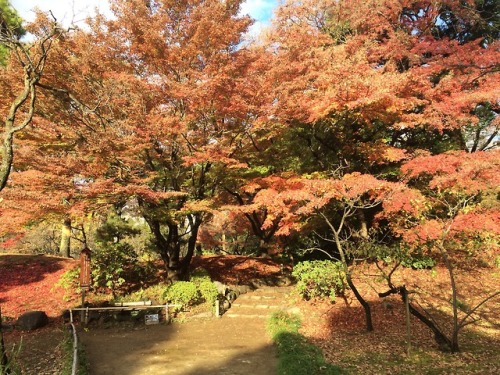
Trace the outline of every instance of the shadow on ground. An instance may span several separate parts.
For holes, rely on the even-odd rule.
[[[44,279],[45,275],[61,270],[63,267],[62,263],[68,260],[64,258],[15,254],[0,254],[0,292],[12,288],[33,283]]]
[[[237,320],[223,319],[195,320],[185,323],[175,323],[171,325],[143,326],[132,330],[123,328],[95,329],[79,333],[91,365],[90,370],[91,375],[109,375],[113,374],[130,375],[152,374],[161,375],[217,375],[244,375],[248,374],[271,375],[276,374],[276,357],[275,350],[264,330],[264,321],[260,319],[249,319]]]

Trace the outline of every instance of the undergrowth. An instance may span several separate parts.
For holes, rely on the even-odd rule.
[[[64,336],[63,342],[62,340],[61,344],[62,360],[63,364],[62,368],[61,375],[72,375],[73,358],[74,350],[73,335],[70,329]],[[77,371],[76,372],[77,375],[90,375],[89,364],[85,352],[82,347],[80,343],[78,343],[77,353],[78,355]]]
[[[301,325],[301,320],[297,315],[289,314],[285,312],[277,312],[272,315],[268,322],[268,331],[277,347],[278,353],[278,375],[311,375],[315,374],[336,375],[345,373],[341,368],[331,365],[326,362],[320,349],[308,342],[307,339],[298,332]]]
[[[12,350],[8,351],[7,356],[7,363],[5,366],[0,364],[0,375],[8,374],[12,375],[16,375],[21,374],[21,370],[20,370],[18,358],[21,351],[22,343],[21,339],[21,344],[12,347]],[[1,325],[1,319],[0,322]],[[1,356],[1,350],[0,353]]]

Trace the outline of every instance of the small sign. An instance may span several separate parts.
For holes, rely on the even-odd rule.
[[[91,252],[89,248],[84,248],[80,254],[80,286],[82,290],[87,290],[90,288],[91,278]]]
[[[159,324],[159,314],[147,314],[149,315],[145,315],[145,323],[146,325],[150,325]]]

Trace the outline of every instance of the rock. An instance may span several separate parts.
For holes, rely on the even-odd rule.
[[[218,281],[215,281],[213,282],[216,287],[219,294],[223,296],[225,296],[228,289],[227,285],[224,284]]]
[[[32,311],[25,313],[18,318],[16,325],[19,329],[24,330],[32,330],[43,327],[48,324],[48,318],[45,312],[41,311]]]
[[[233,289],[238,292],[238,295],[244,294],[252,290],[249,285],[234,285],[236,286],[232,286],[232,290]]]

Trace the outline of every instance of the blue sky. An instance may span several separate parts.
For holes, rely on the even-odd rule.
[[[29,20],[33,19],[33,14],[32,9],[38,7],[45,11],[51,10],[57,19],[65,24],[70,24],[73,20],[77,23],[85,19],[88,15],[93,13],[93,9],[97,6],[105,13],[109,11],[107,0],[60,0],[56,1],[52,0],[10,0],[12,5],[24,19]],[[259,28],[268,23],[272,15],[274,8],[277,6],[278,0],[247,0],[242,6],[242,13],[251,15],[256,20],[256,24],[254,28]]]

